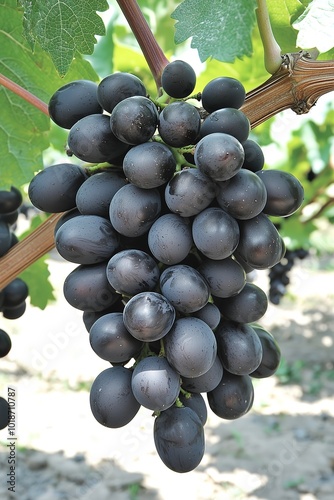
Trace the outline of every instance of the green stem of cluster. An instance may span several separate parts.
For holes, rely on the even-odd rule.
[[[111,169],[119,168],[120,167],[109,163],[100,163],[98,164],[85,166],[85,172],[90,176],[100,172],[105,171]]]
[[[185,407],[184,406],[180,399],[178,397],[175,402],[176,407],[181,408]]]
[[[182,395],[184,395],[186,399],[189,399],[191,397],[191,393],[187,391],[181,387],[180,386],[180,391]]]
[[[163,339],[160,339],[160,346],[159,357],[166,357],[165,348]]]
[[[268,11],[266,0],[257,0],[257,6],[256,13],[258,26],[264,50],[264,61],[266,70],[271,74],[276,73],[282,63],[282,58],[281,49],[275,38],[273,34]]]

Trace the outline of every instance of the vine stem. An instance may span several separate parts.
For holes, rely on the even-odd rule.
[[[24,99],[25,100],[41,111],[46,115],[49,116],[48,105],[44,102],[28,91],[5,76],[0,73],[0,85],[2,85]]]
[[[148,64],[156,84],[158,91],[161,87],[161,77],[163,69],[169,62],[155,38],[136,0],[116,0],[125,17],[137,41]]]
[[[274,37],[270,21],[266,0],[257,0],[257,10],[256,8],[257,23],[259,30],[261,38],[264,51],[264,59],[265,67],[269,74],[273,74],[279,69],[282,62],[281,48]]]

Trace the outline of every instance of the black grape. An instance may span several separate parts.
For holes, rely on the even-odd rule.
[[[254,269],[266,269],[272,267],[280,261],[284,254],[285,249],[283,241],[274,224],[265,214],[262,213],[257,216],[248,220],[239,221],[240,237],[239,243],[236,252],[237,260],[240,256],[243,261]]]
[[[207,283],[200,273],[190,266],[179,264],[178,265],[170,266],[165,269],[160,276],[160,286],[162,294],[167,298],[177,311],[184,313],[191,313],[197,311],[206,305],[208,301],[210,293]]]
[[[206,209],[196,216],[193,222],[192,231],[193,239],[197,249],[207,257],[214,260],[219,260],[224,259],[232,255],[234,251],[237,247],[239,242],[239,229],[237,221],[222,209],[217,207],[211,207]]]
[[[193,393],[201,393],[208,392],[214,389],[220,382],[222,378],[224,369],[218,355],[217,355],[215,360],[211,368],[205,373],[197,377],[188,378],[186,377],[182,377],[182,388]]]
[[[114,169],[97,173],[87,178],[79,188],[76,195],[76,204],[77,208],[82,215],[98,215],[102,217],[109,218],[109,208],[111,200],[116,192],[127,183],[124,173],[119,169],[112,168]]]
[[[134,368],[131,383],[133,394],[141,405],[156,412],[165,410],[174,404],[179,394],[180,388],[180,377],[168,362],[166,358],[158,356],[149,356],[139,361]]]
[[[119,102],[129,97],[137,95],[146,96],[146,89],[142,81],[136,76],[132,74],[123,72],[119,72],[107,76],[100,81],[97,90],[97,99],[104,110],[110,113]]]
[[[280,303],[281,298],[285,295],[287,286],[290,282],[289,273],[294,265],[296,258],[303,259],[308,255],[308,251],[301,248],[295,250],[291,250],[287,248],[285,252],[284,257],[280,262],[276,264],[270,269],[268,274],[269,278],[269,298],[270,302],[276,305]]]
[[[165,190],[165,198],[168,208],[173,212],[178,214],[183,217],[190,217],[199,213],[204,209],[208,207],[215,197],[216,193],[215,183],[211,179],[195,168],[191,168],[189,169],[184,169],[176,173],[168,183]]]
[[[225,77],[217,77],[207,83],[202,92],[202,104],[205,110],[210,113],[221,108],[234,108],[239,109],[244,103],[246,94],[245,89],[241,82],[235,78]]]
[[[143,343],[134,338],[125,327],[123,320],[123,316],[122,312],[107,313],[95,321],[90,329],[89,336],[90,345],[95,353],[101,358],[112,363],[122,363],[138,355],[143,345]]]
[[[126,425],[132,420],[139,410],[140,405],[134,396],[131,387],[132,370],[120,366],[114,366],[103,371],[97,376],[92,385],[90,392],[90,404],[93,415],[100,424],[110,428],[118,428]]]
[[[143,251],[134,249],[126,249],[115,254],[109,261],[107,265],[107,278],[112,287],[119,293],[131,296],[144,291],[153,290],[159,281],[160,273],[158,265],[152,257]]]
[[[17,221],[19,214],[19,210],[15,210],[15,211],[7,213],[8,214],[0,214],[0,221],[2,221],[9,225],[10,226],[14,226]]]
[[[75,268],[66,278],[64,282],[63,289],[64,297],[71,306],[79,310],[93,312],[102,311],[109,307],[119,299],[120,295],[116,293],[109,283],[106,276],[106,264],[105,262],[93,265],[81,265]]]
[[[267,191],[265,185],[255,173],[242,168],[230,179],[226,181],[218,183],[217,199],[219,206],[225,210],[236,219],[241,219],[243,220],[252,218],[261,213],[265,206],[267,201]]]
[[[170,96],[176,98],[184,98],[189,96],[193,91],[195,87],[196,83],[196,76],[195,72],[191,66],[187,62],[180,60],[175,60],[166,65],[162,73],[161,81],[164,91]]]
[[[119,236],[108,220],[102,217],[94,215],[80,215],[70,219],[61,225],[56,234],[55,239],[56,247],[59,254],[68,261],[80,264],[93,264],[105,261],[113,255],[119,246]]]
[[[199,111],[192,105],[184,101],[180,101],[176,102],[172,102],[161,111],[159,118],[158,131],[163,141],[170,146],[178,148],[190,145],[195,143],[200,131],[201,123],[201,119]]]
[[[304,199],[304,190],[298,179],[293,175],[288,172],[277,170],[260,170],[257,174],[264,184],[267,191],[267,201],[263,211],[266,215],[285,217],[294,213],[301,205]]]
[[[9,422],[10,408],[8,401],[2,397],[0,397],[0,430],[1,430],[7,427]]]
[[[142,189],[129,183],[116,192],[110,204],[109,214],[112,225],[119,233],[125,236],[134,237],[140,236],[146,233],[160,213],[161,209],[161,199],[158,189]]]
[[[235,175],[241,168],[244,160],[244,151],[240,142],[234,137],[226,133],[216,132],[203,137],[196,146],[194,158],[196,165],[200,171],[214,181],[224,181],[229,179]]]
[[[215,389],[207,393],[208,402],[211,409],[216,415],[223,419],[232,420],[239,418],[248,413],[252,406],[254,398],[254,390],[250,375],[234,375],[225,370],[221,381]]]
[[[242,266],[236,261],[230,257],[221,260],[203,259],[201,264],[197,269],[204,277],[208,283],[210,288],[211,294],[217,297],[230,297],[239,293],[245,285],[246,281],[246,275]]]
[[[265,161],[264,155],[262,149],[259,144],[254,141],[250,139],[248,139],[242,143],[245,155],[244,163],[243,163],[242,167],[251,171],[256,172],[262,169],[264,165]]]
[[[167,183],[174,174],[176,167],[176,163],[172,151],[164,144],[153,142],[145,142],[144,144],[140,144],[130,149],[123,159],[123,167],[124,173],[129,181],[138,187],[146,189],[155,188]]]
[[[221,313],[225,318],[241,323],[249,323],[257,321],[264,315],[268,307],[268,300],[264,291],[259,287],[253,283],[247,282],[239,293],[231,297],[219,299],[214,298],[214,301],[219,308]]]
[[[259,337],[251,326],[247,324],[238,323],[223,319],[215,332],[218,349],[218,355],[224,368],[230,373],[237,375],[247,375],[257,369],[261,362],[262,356],[262,345]]]
[[[129,147],[117,138],[112,132],[110,128],[110,120],[109,116],[102,114],[92,114],[81,119],[71,127],[68,137],[68,146],[71,153],[81,160],[86,162],[97,163],[107,162],[112,163],[117,160],[128,151]]]
[[[2,313],[4,318],[11,320],[14,320],[19,318],[23,315],[26,310],[26,301],[23,301],[23,302],[15,306],[11,307],[3,308]]]
[[[96,83],[88,80],[76,80],[61,87],[53,94],[49,102],[48,109],[50,117],[57,125],[65,129],[69,129],[80,119],[88,115],[102,113],[102,108],[97,99],[97,89],[98,87]]]
[[[207,324],[198,318],[190,317],[184,317],[176,320],[172,328],[164,339],[164,344],[166,356],[169,362],[181,376],[190,378],[197,377],[207,372],[212,366],[216,358],[217,352],[217,342],[214,333]]]
[[[0,329],[0,358],[7,356],[11,349],[12,345],[12,343],[10,337],[7,332],[3,331],[5,330]]]
[[[151,227],[148,234],[148,243],[150,250],[156,259],[162,263],[170,265],[177,264],[186,258],[190,251],[193,243],[190,219],[174,214],[168,213],[158,218]]]
[[[10,190],[0,190],[0,215],[8,214],[13,212],[17,210],[21,206],[23,199],[20,190],[13,186],[12,186]]]
[[[1,257],[6,254],[11,247],[11,234],[10,229],[7,223],[3,221],[0,220],[0,257]]]
[[[199,310],[192,313],[193,316],[200,319],[206,323],[213,331],[217,327],[220,321],[221,317],[220,311],[216,305],[210,302],[208,302],[204,307]]]
[[[133,96],[125,99],[118,103],[111,112],[110,119],[110,127],[114,135],[122,142],[131,145],[136,145],[147,142],[154,135],[158,122],[159,117],[157,109],[153,102],[148,98],[141,96]]]
[[[98,311],[94,311],[84,310],[82,317],[85,328],[89,332],[94,323],[100,318],[106,314],[123,312],[124,306],[122,299],[122,295],[118,295],[112,304],[104,309]]]
[[[15,307],[23,303],[28,296],[29,291],[26,283],[20,278],[16,278],[8,284],[3,290],[3,308],[10,308]]]
[[[52,213],[57,213],[73,209],[76,205],[76,195],[79,188],[87,178],[86,174],[82,168],[76,165],[68,163],[63,163],[50,166],[39,172],[33,178],[29,184],[28,193],[30,199],[33,205],[40,210]]]
[[[243,112],[234,108],[223,108],[212,112],[204,121],[201,126],[200,134],[200,138],[213,133],[221,133],[228,134],[236,138],[240,142],[242,143],[247,140],[250,130],[250,122]]]
[[[151,342],[163,338],[170,330],[174,323],[176,315],[174,307],[171,304],[163,295],[155,292],[142,292],[132,297],[126,304],[123,313],[123,320],[125,326],[136,339],[147,342]]]
[[[205,401],[203,397],[200,393],[193,393],[187,392],[187,394],[183,394],[180,391],[179,398],[180,402],[186,407],[188,407],[194,411],[199,417],[201,421],[203,426],[206,424],[208,415],[207,408]]]
[[[278,344],[272,334],[270,333],[262,327],[256,325],[252,325],[252,327],[258,336],[261,342],[263,352],[260,364],[250,375],[251,377],[258,378],[266,378],[272,376],[276,371],[279,366],[281,358],[281,352]]]
[[[173,406],[164,411],[155,419],[154,428],[154,438],[155,446],[159,456],[164,464],[174,472],[183,473],[189,472],[195,469],[200,463],[203,457],[205,449],[205,441],[203,425],[197,413],[189,407],[181,407]]]

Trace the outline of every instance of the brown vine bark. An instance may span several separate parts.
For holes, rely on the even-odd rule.
[[[298,114],[307,113],[322,95],[334,90],[334,61],[319,61],[313,60],[305,53],[288,54],[283,57],[282,64],[277,72],[261,85],[247,94],[245,103],[241,109],[248,117],[253,128],[283,110],[291,108]],[[53,230],[60,215],[53,215],[25,239],[16,245],[4,256],[0,260],[0,290],[4,287],[35,261],[53,248],[54,244]]]

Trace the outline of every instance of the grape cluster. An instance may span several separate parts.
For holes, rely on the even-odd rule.
[[[207,417],[207,406],[222,419],[236,419],[251,410],[254,396],[252,377],[268,377],[274,373],[280,361],[280,350],[273,336],[256,323],[265,314],[268,304],[267,296],[258,286],[247,281],[247,273],[254,269],[269,269],[282,260],[285,250],[284,241],[268,216],[287,216],[299,209],[303,199],[303,188],[297,179],[289,173],[264,169],[264,156],[258,144],[249,138],[250,122],[240,109],[246,96],[241,82],[221,76],[210,81],[199,95],[192,96],[197,81],[192,67],[184,61],[173,61],[167,65],[162,75],[162,94],[156,99],[150,99],[140,78],[126,72],[109,75],[99,83],[76,81],[56,91],[49,103],[50,116],[56,124],[68,130],[68,154],[98,166],[80,166],[67,162],[50,166],[37,174],[30,183],[29,196],[35,207],[48,212],[65,212],[55,230],[55,243],[60,256],[78,266],[65,279],[63,291],[67,302],[83,312],[83,319],[93,351],[110,364],[93,382],[90,393],[91,410],[97,421],[107,427],[115,428],[127,425],[142,406],[154,413],[154,440],[158,454],[166,466],[177,472],[189,472],[200,463],[205,450],[204,427]]]
[[[0,190],[0,259],[19,241],[15,233],[16,225],[19,213],[23,200],[21,192],[14,186],[9,190]],[[26,283],[20,278],[16,278],[0,291],[0,311],[4,318],[12,320],[19,318],[24,314],[26,307],[26,300],[28,296],[28,288]],[[11,349],[12,345],[10,337],[6,331],[0,328],[0,358],[7,356]],[[0,397],[0,430],[8,425],[8,402],[4,399]]]
[[[309,254],[308,250],[301,248],[293,250],[287,249],[286,250],[284,257],[279,263],[275,265],[270,269],[268,273],[269,279],[269,292],[268,296],[271,303],[278,305],[283,297],[286,293],[286,289],[290,282],[289,275],[297,259],[304,260]]]

